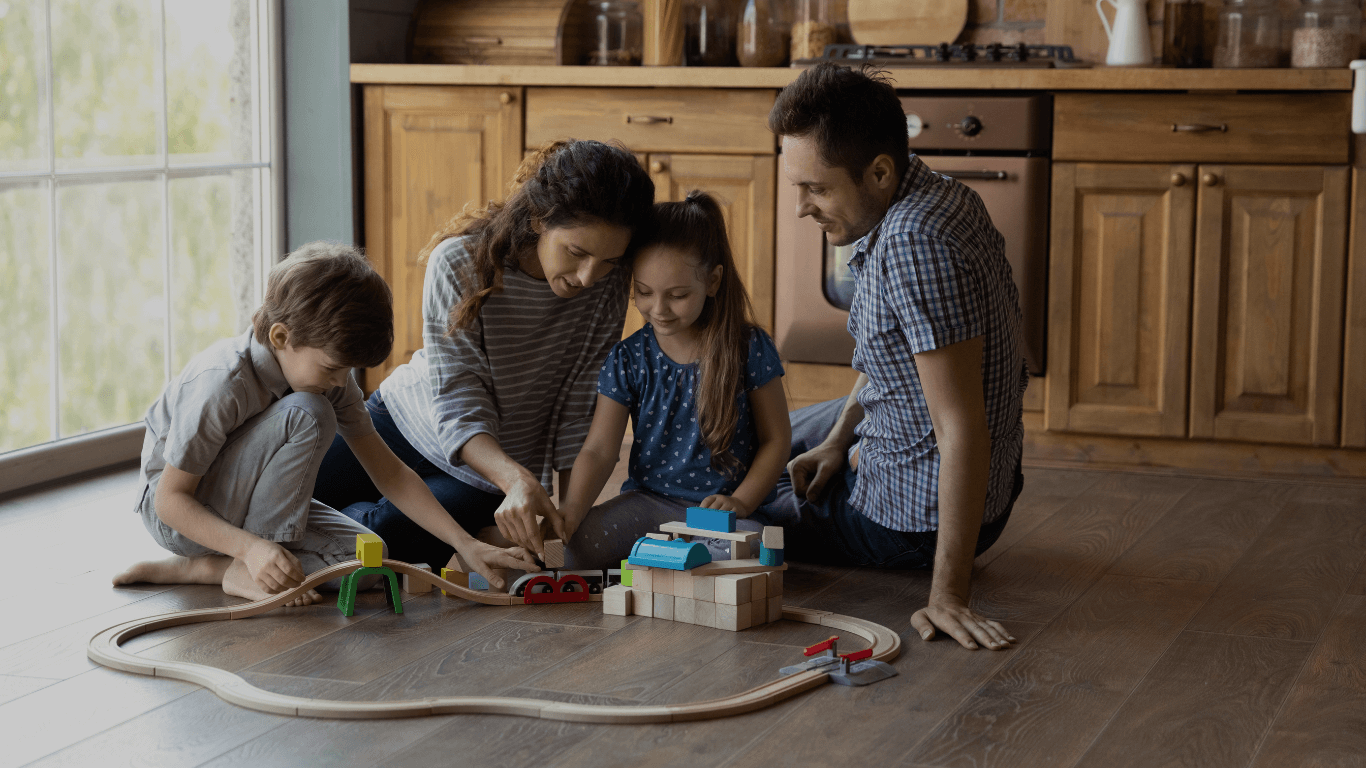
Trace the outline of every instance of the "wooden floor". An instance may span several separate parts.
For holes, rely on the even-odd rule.
[[[85,643],[98,630],[133,617],[233,602],[213,587],[109,588],[112,568],[154,550],[132,510],[137,473],[128,470],[0,502],[0,542],[7,588],[0,596],[0,765],[293,766],[315,765],[638,766],[898,765],[903,766],[1366,766],[1366,487],[1027,468],[1025,490],[1000,543],[978,560],[974,604],[1001,621],[1022,641],[1008,652],[967,651],[943,641],[924,643],[909,629],[910,614],[925,602],[929,574],[791,565],[784,602],[880,621],[906,637],[898,677],[864,688],[823,687],[764,711],[718,721],[666,726],[594,726],[495,716],[456,716],[360,722],[284,718],[236,708],[197,686],[95,668],[85,657]],[[594,606],[482,607],[433,596],[411,598],[397,617],[372,593],[351,620],[327,605],[154,633],[132,643],[143,655],[221,665],[270,690],[315,697],[376,699],[465,694],[513,695],[588,702],[676,703],[728,695],[772,678],[825,631],[787,621],[739,634],[635,617],[604,617]]]

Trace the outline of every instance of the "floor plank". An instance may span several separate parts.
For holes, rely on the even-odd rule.
[[[1366,557],[1366,517],[1359,508],[1348,506],[1327,506],[1310,503],[1288,504],[1256,540],[1191,623],[1191,630],[1297,640],[1314,640],[1319,636],[1332,610]]]
[[[1157,663],[1075,768],[1144,768],[1155,765],[1210,766],[1240,766],[1248,764],[1259,741],[1284,700],[1313,645],[1304,642],[1190,632],[1182,633]]]
[[[1114,574],[1211,582],[1222,580],[1261,532],[1290,501],[1300,487],[1291,484],[1257,483],[1204,479],[1176,504],[1130,549],[1108,571]]]
[[[14,700],[59,682],[55,679],[0,675],[0,704]]]
[[[402,749],[397,750],[376,765],[401,767],[430,765],[434,766],[457,765],[485,768],[524,768],[528,766],[557,766],[563,764],[562,754],[598,733],[611,727],[506,716],[465,716],[454,719],[441,728],[433,730]],[[611,753],[599,756],[594,768],[616,764]]]
[[[375,766],[431,733],[460,726],[456,717],[429,717],[398,720],[373,720],[369,721],[294,719],[201,765],[206,768],[332,768],[336,766]],[[447,753],[442,764],[454,764],[457,758]]]
[[[985,552],[976,558],[975,567],[984,567],[1026,536],[1061,508],[1092,487],[1104,477],[1104,473],[1092,471],[1074,471],[1025,467],[1023,471],[1025,481],[1023,489],[1012,510],[1010,519],[998,540]]]
[[[1366,758],[1366,597],[1351,595],[1343,598],[1324,631],[1323,638],[1308,661],[1284,708],[1273,724],[1254,761],[1254,768],[1276,768],[1290,764],[1310,768],[1362,765]]]
[[[1080,755],[1212,591],[1212,584],[1106,576],[1024,646],[1013,651],[1005,666],[930,734],[907,756],[907,762],[940,765],[1008,766],[1012,768],[1070,766]]]

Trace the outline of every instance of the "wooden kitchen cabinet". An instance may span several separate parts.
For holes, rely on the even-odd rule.
[[[1196,228],[1192,344],[1191,436],[1327,446],[1338,442],[1349,171],[1346,167],[1201,165]]]
[[[1153,436],[1183,436],[1186,429],[1187,364],[1189,347],[1190,273],[1195,190],[1193,165],[1055,163],[1053,170],[1050,252],[1049,366],[1045,421],[1048,430]]]
[[[371,85],[364,88],[365,202],[366,251],[372,263],[391,286],[394,296],[395,343],[391,355],[381,366],[367,370],[363,386],[370,392],[396,367],[408,361],[423,344],[421,306],[425,266],[416,259],[436,230],[468,204],[502,198],[522,156],[523,111],[521,87]]]

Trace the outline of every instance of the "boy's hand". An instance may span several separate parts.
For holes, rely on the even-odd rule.
[[[499,548],[473,539],[465,551],[461,551],[457,554],[463,557],[470,568],[488,580],[491,589],[502,590],[508,585],[499,572],[508,569],[533,572],[540,570],[531,554],[523,547]],[[453,556],[446,567],[459,570],[458,557]]]
[[[734,512],[738,518],[747,518],[753,511],[744,502],[733,496],[718,494],[714,494],[705,498],[699,505],[706,508]]]
[[[514,484],[494,514],[495,523],[502,535],[515,544],[538,556],[543,555],[543,539],[538,516],[543,517],[558,529],[562,522],[562,517],[541,485],[533,480]]]
[[[305,577],[300,561],[293,554],[277,543],[258,538],[247,550],[243,562],[253,580],[264,590],[271,593],[277,593],[291,589],[301,584]]]

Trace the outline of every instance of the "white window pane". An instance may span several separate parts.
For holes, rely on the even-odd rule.
[[[49,268],[48,191],[46,183],[0,187],[0,316],[4,317],[5,334],[0,338],[0,420],[0,453],[51,440],[51,372],[52,346],[50,312],[51,281]]]
[[[190,358],[217,340],[238,334],[249,326],[256,304],[257,268],[255,170],[241,170],[229,174],[173,179],[169,182],[172,232],[172,372],[179,372]]]
[[[250,3],[246,0],[166,0],[168,131],[168,149],[172,164],[191,164],[252,161],[253,94],[251,57],[255,51],[252,38]]]
[[[58,187],[59,340],[60,368],[60,432],[62,437],[139,421],[164,384],[165,369],[164,230],[160,181],[152,179],[93,184],[63,184]]]
[[[162,95],[158,79],[159,57],[160,3],[153,0],[51,0],[53,46],[55,147],[58,168],[158,165],[159,161],[158,142]]]
[[[48,165],[46,83],[45,9],[42,0],[0,0],[0,171],[45,171]]]

